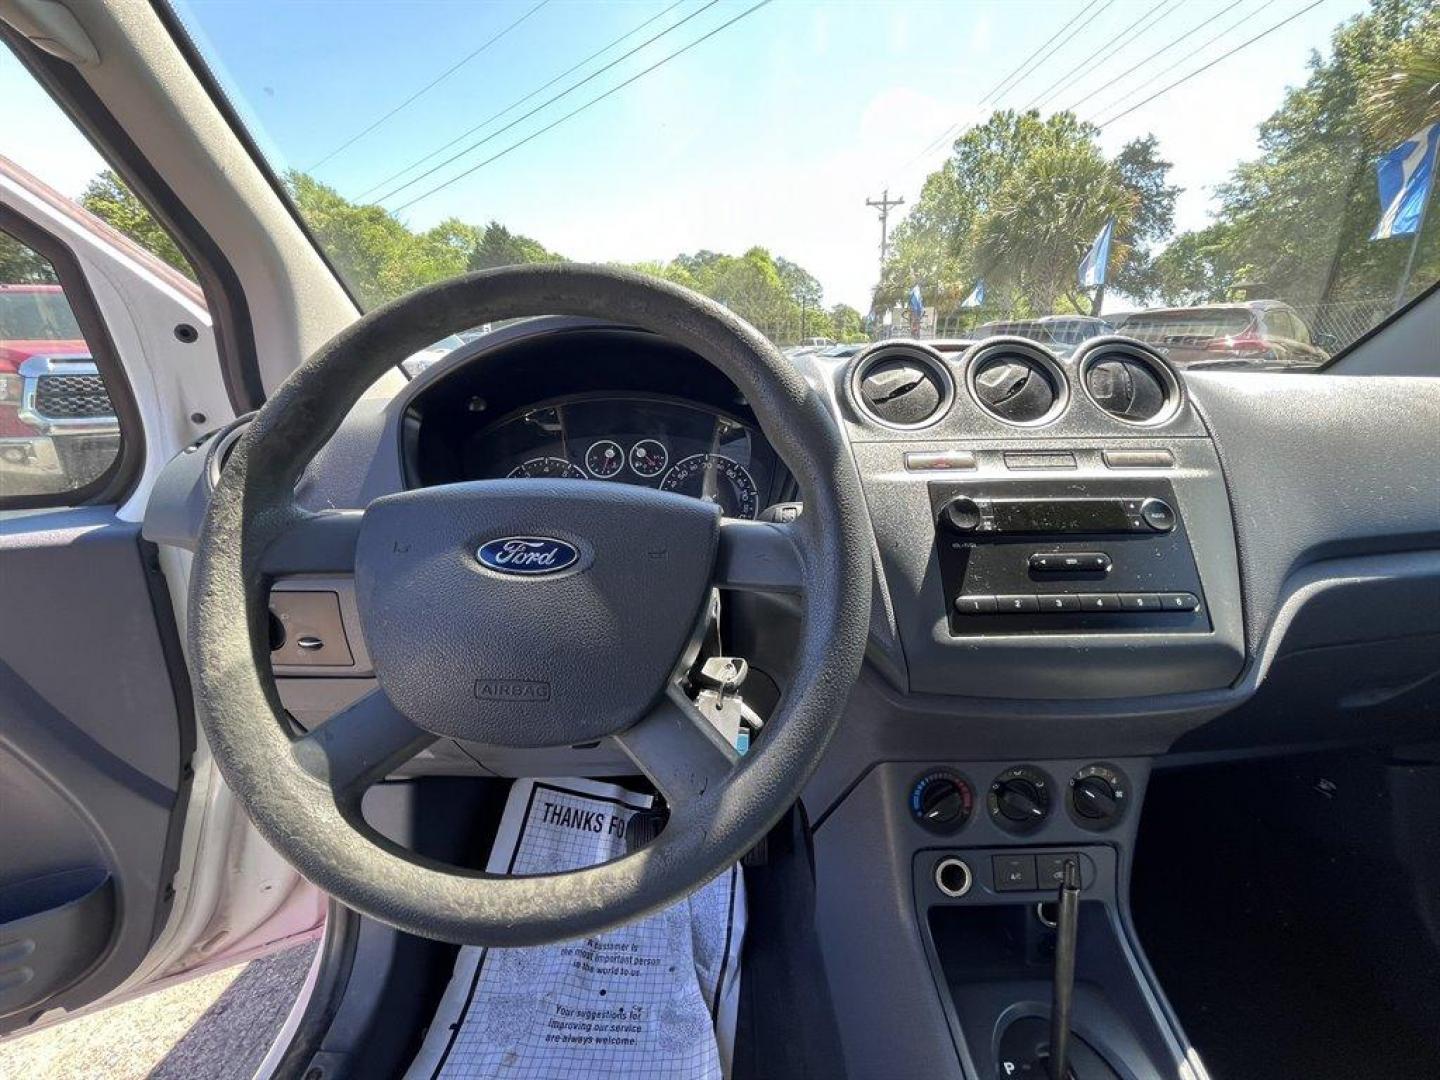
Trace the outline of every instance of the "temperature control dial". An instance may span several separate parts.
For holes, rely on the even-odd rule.
[[[999,774],[991,784],[987,799],[989,814],[996,824],[1007,831],[1015,833],[1028,833],[1040,827],[1049,815],[1052,799],[1052,785],[1048,776],[1036,766],[1022,765],[1010,768]]]
[[[918,823],[928,830],[940,834],[954,833],[963,827],[969,819],[973,809],[974,799],[973,789],[967,779],[958,773],[947,770],[938,770],[919,777],[911,788],[909,804],[912,815]]]
[[[1067,803],[1072,820],[1083,828],[1098,831],[1113,827],[1123,818],[1130,796],[1130,785],[1122,772],[1114,766],[1104,763],[1095,763],[1082,768],[1070,780]]]

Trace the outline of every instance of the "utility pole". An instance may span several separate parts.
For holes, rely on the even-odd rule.
[[[881,227],[880,256],[880,261],[882,269],[888,253],[888,214],[891,209],[905,204],[902,196],[893,200],[888,197],[888,186],[883,192],[880,199],[866,199],[866,206],[878,208]]]

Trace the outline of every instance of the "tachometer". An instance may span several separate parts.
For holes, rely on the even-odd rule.
[[[727,517],[754,519],[758,512],[758,493],[755,483],[747,470],[732,458],[718,454],[696,454],[682,459],[673,466],[660,484],[661,490],[670,491],[718,502]]]
[[[562,457],[546,456],[529,459],[517,466],[506,475],[510,478],[563,478],[586,479],[586,474],[582,469]]]
[[[645,478],[653,478],[661,474],[668,464],[668,452],[662,443],[654,439],[642,439],[631,447],[629,458],[631,468],[638,475]]]
[[[608,439],[604,439],[593,442],[585,454],[585,465],[592,476],[601,479],[611,479],[623,469],[625,462],[624,452],[618,443]]]

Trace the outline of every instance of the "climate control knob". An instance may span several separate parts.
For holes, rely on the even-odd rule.
[[[1117,767],[1104,763],[1096,763],[1081,768],[1070,781],[1067,803],[1072,820],[1083,828],[1099,831],[1113,827],[1123,818],[1130,795],[1130,786],[1124,775]]]
[[[912,786],[909,802],[912,815],[918,823],[928,830],[940,834],[954,833],[966,824],[973,810],[974,796],[970,783],[961,774],[948,770],[939,770],[920,776]]]
[[[991,784],[987,799],[987,804],[990,816],[995,823],[1007,831],[1015,833],[1026,833],[1040,828],[1050,813],[1052,784],[1046,774],[1037,767],[1023,765],[1004,770]]]

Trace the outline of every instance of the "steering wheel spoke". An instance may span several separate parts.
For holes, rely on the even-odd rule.
[[[797,594],[803,592],[804,565],[797,531],[795,525],[725,518],[721,521],[713,581],[722,590]]]
[[[355,549],[365,511],[357,510],[331,510],[314,513],[293,508],[286,523],[263,551],[260,561],[262,572],[272,577],[305,574],[330,573],[350,574],[354,571]]]
[[[736,752],[678,685],[672,684],[658,704],[636,724],[615,737],[620,746],[657,788],[673,808],[694,802],[725,781],[740,758]]]
[[[371,784],[418,753],[437,737],[417,727],[393,706],[383,691],[376,688],[292,743],[293,757],[304,771],[330,788],[340,800],[356,798]]]

